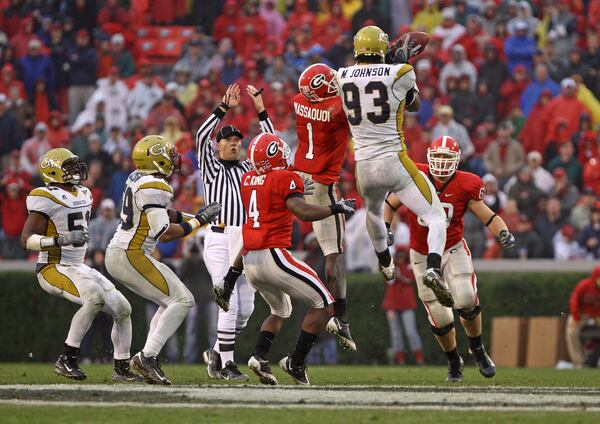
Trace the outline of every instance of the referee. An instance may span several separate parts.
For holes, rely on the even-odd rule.
[[[229,109],[240,104],[240,87],[236,84],[231,84],[227,89],[221,103],[203,123],[197,133],[197,154],[204,185],[205,203],[209,204],[216,201],[223,205],[217,221],[210,226],[205,239],[204,260],[214,285],[223,280],[233,262],[243,247],[242,226],[246,220],[240,190],[241,176],[252,168],[249,161],[240,161],[242,133],[233,125],[224,126],[218,132],[216,138],[218,154],[214,152],[210,136]],[[234,346],[236,337],[246,325],[254,307],[254,290],[248,283],[242,274],[237,281],[229,302],[229,311],[219,310],[217,329],[217,340],[213,349],[206,350],[203,355],[209,378],[248,381],[248,376],[240,372],[234,361]],[[272,124],[265,109],[260,91],[248,84],[246,91],[253,101],[259,117],[262,132],[274,133]]]

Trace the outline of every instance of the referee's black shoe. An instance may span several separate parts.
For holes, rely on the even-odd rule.
[[[249,381],[249,377],[245,374],[241,372],[235,363],[231,361],[227,361],[224,368],[220,372],[223,379],[231,381]]]

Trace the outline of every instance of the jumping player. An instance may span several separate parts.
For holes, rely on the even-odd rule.
[[[39,173],[46,186],[33,189],[26,200],[29,215],[25,223],[21,238],[23,246],[32,251],[39,251],[36,272],[40,286],[48,293],[62,297],[81,306],[73,317],[63,352],[55,363],[54,370],[56,374],[77,380],[86,380],[86,375],[79,365],[78,360],[80,344],[98,312],[103,311],[112,316],[114,321],[111,337],[114,348],[114,369],[111,378],[116,381],[141,381],[141,377],[131,372],[129,363],[131,339],[131,306],[127,300],[105,276],[83,264],[89,237],[87,231],[93,201],[91,192],[79,184],[87,178],[87,165],[69,150],[62,148],[49,150],[42,158],[39,165]]]
[[[277,378],[272,374],[269,362],[265,359],[275,336],[292,312],[291,297],[304,303],[310,307],[303,320],[301,333],[293,353],[283,358],[278,364],[298,384],[309,385],[306,371],[305,358],[329,319],[327,307],[333,303],[334,299],[317,275],[309,266],[293,257],[290,253],[293,215],[304,221],[316,221],[337,214],[352,215],[355,211],[355,200],[341,200],[326,206],[309,204],[304,199],[304,181],[298,174],[288,169],[289,146],[276,135],[265,133],[254,138],[248,150],[253,169],[242,176],[241,192],[247,218],[243,228],[243,267],[249,282],[261,295],[270,307],[271,313],[262,324],[254,353],[247,364],[263,384],[277,384]],[[241,256],[234,265],[241,266]]]
[[[426,174],[428,178],[435,187],[448,218],[447,238],[442,258],[441,269],[443,279],[448,285],[454,301],[454,307],[459,313],[461,323],[469,339],[469,351],[483,376],[489,378],[493,377],[496,373],[495,365],[489,357],[481,341],[482,327],[481,310],[477,293],[477,282],[468,245],[463,237],[464,227],[463,218],[468,209],[480,219],[498,239],[503,248],[512,248],[515,243],[514,237],[508,230],[505,222],[483,202],[484,185],[479,177],[471,173],[457,170],[460,159],[460,149],[458,144],[452,137],[443,136],[434,140],[428,150],[427,156],[428,164],[417,164],[418,169]],[[415,213],[409,210],[410,244],[410,258],[416,278],[419,296],[427,311],[432,330],[441,347],[448,359],[448,371],[447,382],[462,382],[464,363],[457,351],[453,309],[440,304],[431,289],[424,285],[421,277],[425,271],[425,263],[428,250],[427,242],[430,231]],[[391,224],[394,212],[402,203],[394,193],[386,199],[385,215],[386,223]]]
[[[297,134],[299,142],[294,161],[294,168],[305,178],[314,180],[314,193],[303,196],[308,204],[327,206],[339,200],[339,192],[338,183],[350,134],[348,122],[335,86],[335,72],[325,64],[318,63],[310,66],[301,74],[298,85],[300,93],[294,97],[293,102],[296,115]],[[339,337],[340,345],[348,350],[355,351],[356,345],[351,335],[347,315],[346,284],[343,253],[344,230],[345,224],[343,215],[337,214],[313,223],[313,228],[325,259],[326,285],[335,298],[334,315],[328,322],[327,330]]]
[[[366,226],[378,258],[380,270],[387,281],[393,280],[395,268],[387,244],[387,231],[383,219],[383,205],[388,192],[392,192],[429,227],[427,261],[425,272],[421,275],[424,284],[432,290],[441,304],[451,307],[453,303],[452,297],[441,277],[441,258],[446,238],[446,217],[431,182],[420,172],[408,155],[402,128],[404,110],[417,111],[419,106],[419,99],[415,73],[412,66],[406,63],[386,64],[385,60],[388,49],[388,35],[376,26],[367,26],[358,31],[354,38],[354,53],[356,65],[339,69],[336,75],[337,85],[343,100],[344,109],[355,142],[356,176],[360,193],[364,197],[367,210]]]

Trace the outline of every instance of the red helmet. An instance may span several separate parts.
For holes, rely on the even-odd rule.
[[[428,149],[427,158],[431,175],[438,177],[449,177],[457,170],[460,160],[461,152],[458,142],[453,138],[449,136],[440,136],[433,141]]]
[[[290,156],[290,147],[279,137],[270,133],[262,133],[254,138],[250,144],[248,149],[249,155],[249,159],[258,174],[264,174],[272,170],[286,169],[289,165],[288,160]]]
[[[303,94],[305,98],[311,102],[320,102],[326,99],[337,95],[337,86],[335,80],[335,71],[325,64],[317,63],[310,66],[304,70],[299,79],[298,85],[299,91]]]

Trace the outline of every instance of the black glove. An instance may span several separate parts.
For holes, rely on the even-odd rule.
[[[64,235],[60,235],[56,237],[56,245],[61,246],[72,245],[76,247],[81,247],[89,241],[89,235],[87,231],[81,230],[74,230]]]
[[[221,209],[221,205],[217,202],[213,202],[207,206],[203,207],[197,214],[195,217],[200,223],[201,226],[205,225],[210,222],[217,218],[220,213]]]
[[[332,214],[344,214],[346,219],[350,217],[355,213],[356,209],[356,199],[343,199],[332,205],[330,207]]]
[[[514,237],[510,232],[506,230],[502,230],[499,235],[498,239],[500,243],[504,248],[508,249],[514,247],[516,243]]]

